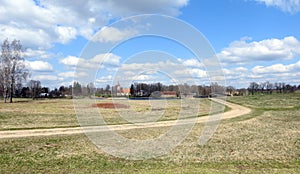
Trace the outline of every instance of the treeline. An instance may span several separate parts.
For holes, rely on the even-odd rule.
[[[72,94],[72,88],[71,84],[70,87],[66,87],[62,86],[57,89],[58,88],[51,90],[47,87],[43,87],[40,81],[36,80],[31,80],[24,86],[21,84],[17,84],[14,91],[12,95],[12,97],[19,98],[30,98],[34,99],[41,98],[56,98],[60,97],[71,96]],[[4,90],[0,89],[0,95],[5,95],[4,92]]]
[[[34,80],[30,80],[25,87],[21,87],[17,88],[14,94],[14,97],[25,98],[34,98],[32,99],[41,98],[71,98],[74,96],[72,95],[78,96],[85,95],[83,96],[92,95],[95,93],[96,89],[93,84],[93,83],[88,84],[87,86],[83,86],[78,82],[74,82],[73,85],[65,86],[63,86],[63,85],[58,88],[53,88],[55,89],[51,90],[47,87],[42,87],[41,82],[39,81]]]
[[[147,84],[145,83],[133,83],[135,84],[131,84],[130,89],[130,96],[135,97],[149,97],[153,92],[158,91],[162,91],[166,90],[166,86],[165,86],[160,83]],[[169,91],[178,91],[177,87],[173,86],[168,86],[172,88],[173,89]]]
[[[248,92],[252,95],[259,93],[269,94],[276,93],[292,93],[296,91],[296,90],[300,90],[300,85],[293,85],[287,84],[283,82],[269,83],[271,82],[268,81],[259,83],[255,82],[251,82],[248,88]]]
[[[203,98],[212,97],[215,95],[226,95],[230,96],[237,95],[250,95],[261,94],[284,93],[291,93],[300,90],[300,85],[292,85],[281,82],[271,83],[267,81],[262,83],[252,82],[250,83],[248,88],[236,89],[231,86],[225,87],[221,86],[216,83],[212,83],[211,85],[191,85],[187,84],[173,85],[165,85],[161,83],[153,83],[149,84],[145,83],[137,83],[131,84],[129,93],[124,96],[130,97],[150,97],[153,93],[158,91],[164,93],[168,95],[174,95],[174,97],[199,97]],[[96,88],[92,82],[86,85],[83,85],[78,82],[74,82],[72,85],[66,86],[61,86],[52,90],[47,87],[43,87],[40,81],[36,80],[31,80],[24,86],[20,85],[22,84],[17,84],[13,93],[12,92],[13,97],[22,98],[30,98],[34,99],[41,98],[71,98],[75,96],[89,96],[108,97],[117,96],[117,86],[111,86],[108,84],[103,88]],[[4,96],[4,90],[0,86],[0,95]],[[121,86],[119,90],[124,90]]]
[[[283,82],[279,82],[271,83],[268,81],[258,83],[256,82],[251,82],[248,88],[243,88],[237,89],[231,86],[224,87],[219,85],[216,83],[211,83],[211,85],[190,85],[186,84],[180,85],[164,85],[160,83],[149,84],[143,83],[139,83],[131,84],[130,91],[130,95],[136,97],[149,97],[153,92],[158,91],[164,92],[165,91],[175,91],[177,96],[186,96],[188,95],[196,97],[211,97],[215,95],[239,96],[248,95],[262,94],[283,93],[281,94],[288,93],[292,93],[300,89],[300,85],[291,85]]]
[[[151,96],[152,93],[157,91],[162,92],[175,92],[176,96],[179,97],[187,96],[194,97],[209,97],[215,94],[225,94],[225,87],[223,87],[217,84],[218,83],[213,83],[209,86],[203,85],[188,85],[187,83],[183,84],[175,85],[164,85],[161,83],[154,83],[150,84],[144,83],[135,83],[130,85],[130,96],[135,97],[147,97]]]

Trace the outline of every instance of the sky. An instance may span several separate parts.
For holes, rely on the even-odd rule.
[[[250,82],[283,82],[295,85],[300,85],[300,0],[154,0],[128,0],[124,1],[114,0],[20,0],[16,1],[6,0],[0,0],[0,40],[11,39],[19,39],[23,46],[23,56],[26,61],[26,66],[31,72],[30,79],[41,81],[43,86],[54,88],[62,85],[69,86],[75,79],[84,83],[92,82],[97,86],[101,87],[111,84],[121,83],[121,85],[127,87],[133,82],[161,82],[167,84],[177,84],[183,82],[199,84],[206,84],[212,81],[218,81],[219,77],[215,77],[209,72],[214,68],[221,69],[227,86],[233,86],[237,88],[248,87]],[[211,53],[210,47],[218,59],[211,59],[207,61],[203,52]],[[195,49],[201,51],[202,56],[195,54]],[[144,14],[164,15],[151,17]],[[195,34],[194,30],[200,32]]]

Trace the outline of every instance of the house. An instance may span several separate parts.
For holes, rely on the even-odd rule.
[[[118,84],[112,87],[112,92],[113,96],[129,96],[130,94],[130,88],[122,88],[119,82],[118,83]]]

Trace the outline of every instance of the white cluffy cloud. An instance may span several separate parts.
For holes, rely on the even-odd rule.
[[[89,75],[87,73],[83,72],[76,72],[75,74],[75,71],[70,71],[66,72],[63,72],[58,74],[59,77],[70,78],[74,78],[76,74],[76,77],[86,77]]]
[[[71,40],[76,38],[77,32],[77,30],[75,28],[71,27],[64,27],[58,26],[60,27],[56,27],[56,31],[58,34],[58,42],[63,43],[67,43]]]
[[[23,51],[23,56],[26,58],[36,58],[43,59],[50,58],[54,56],[53,54],[46,52],[48,51],[42,50],[37,49],[35,50],[28,48],[24,53]]]
[[[48,75],[37,75],[32,78],[33,79],[43,81],[60,81],[60,82],[64,80],[62,77],[59,77],[54,75],[50,75],[46,74]]]
[[[150,61],[146,61],[142,63],[140,62],[124,63],[119,66],[114,70],[109,69],[107,72],[102,72],[105,74],[99,74],[97,79],[97,83],[102,83],[102,84],[110,82],[119,82],[122,84],[129,84],[133,82],[133,81],[144,82],[152,83],[157,82],[161,82],[167,84],[169,84],[175,80],[182,83],[188,82],[194,79],[207,79],[207,75],[205,70],[203,68],[199,68],[200,64],[188,64],[191,62],[197,63],[195,59],[191,58],[192,59],[184,59],[186,60],[181,59],[175,60],[162,60],[155,62]],[[186,61],[188,63],[182,63]]]
[[[67,57],[62,59],[60,62],[66,65],[71,66],[77,66],[77,65],[80,60],[84,60],[83,59],[73,56],[67,56]]]
[[[117,28],[113,27],[103,27],[100,32],[96,34],[92,40],[106,43],[108,42],[112,42],[112,43],[120,41],[124,39],[130,38],[130,37],[135,35],[138,34],[138,31],[134,29],[131,29],[121,30]]]
[[[180,62],[185,66],[190,67],[203,68],[205,65],[199,60],[195,58],[190,58],[192,59],[178,59],[179,63]]]
[[[243,63],[259,61],[264,61],[285,60],[292,59],[299,55],[300,55],[300,43],[294,36],[290,36],[282,39],[275,39],[275,38],[258,41],[246,42],[248,41],[243,39],[241,40],[232,42],[229,47],[225,48],[217,55],[225,64],[236,63]]]
[[[257,2],[261,2],[265,4],[267,6],[272,6],[276,7],[285,12],[291,13],[292,14],[296,13],[300,11],[300,0],[256,0]]]
[[[106,25],[110,20],[133,15],[136,14],[142,14],[157,13],[174,16],[179,15],[180,13],[179,9],[187,5],[188,0],[166,0],[160,1],[138,0],[140,1],[132,0],[121,1],[119,0],[87,0],[65,1],[41,0],[37,1],[31,0],[14,1],[10,0],[1,0],[0,17],[0,38],[16,38],[20,40],[28,47],[36,49],[37,48],[43,48],[47,49],[51,47],[56,43],[67,43],[78,36],[82,36],[88,39],[100,28]],[[122,37],[123,33],[116,33],[117,37]],[[104,41],[110,41],[105,36]],[[126,35],[131,33],[125,32]]]
[[[102,62],[106,65],[118,65],[120,57],[112,55],[107,56],[99,55],[89,60],[84,60],[80,58],[72,56],[66,57],[59,62],[69,66],[67,72],[53,75],[55,72],[51,64],[39,59],[48,58],[59,57],[61,53],[50,53],[49,50],[58,44],[67,44],[79,37],[87,39],[91,39],[94,34],[112,21],[133,15],[142,14],[161,14],[175,16],[180,15],[180,9],[188,4],[188,0],[161,0],[157,1],[141,0],[128,0],[124,1],[120,0],[78,0],[72,1],[68,0],[64,1],[58,0],[23,0],[19,1],[7,0],[1,0],[0,15],[0,40],[9,39],[16,39],[20,40],[26,50],[23,55],[26,58],[30,58],[26,64],[28,68],[33,71],[32,77],[37,80],[54,81],[60,81],[64,78],[68,78],[74,76],[69,70],[73,68],[80,62],[81,68],[94,68],[98,63]],[[119,29],[111,27],[106,27],[106,30],[97,38],[102,42],[115,42],[133,35],[137,34],[137,31],[132,29]],[[56,66],[58,72],[64,71]],[[43,74],[46,72],[51,72],[51,74]],[[83,76],[86,74],[80,74]]]
[[[67,57],[62,59],[60,62],[65,65],[74,67],[77,66],[77,67],[89,69],[90,68],[96,68],[100,66],[106,65],[115,66],[119,65],[121,57],[111,53],[107,53],[103,54],[99,54],[90,59],[86,59],[73,56],[67,56]]]
[[[300,71],[300,61],[297,62],[293,64],[286,65],[280,64],[276,64],[269,66],[256,66],[251,70],[255,73],[262,74],[269,73],[295,73]]]
[[[25,64],[27,68],[33,71],[42,71],[46,72],[46,71],[50,72],[48,71],[53,71],[53,68],[51,64],[47,62],[41,61],[26,61]]]

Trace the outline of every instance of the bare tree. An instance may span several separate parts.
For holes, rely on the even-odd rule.
[[[260,85],[259,86],[261,93],[263,93],[266,86],[266,82],[262,82],[258,84]]]
[[[272,94],[273,86],[273,84],[268,81],[264,82],[266,83],[266,88],[268,93],[271,94]]]
[[[255,82],[251,82],[248,88],[248,89],[251,93],[253,96],[255,91],[256,93],[256,90],[259,85]]]
[[[7,100],[7,98],[10,98],[10,103],[12,103],[12,99],[14,94],[15,88],[17,84],[21,84],[24,79],[25,81],[29,74],[27,69],[25,67],[25,61],[23,57],[22,59],[21,52],[22,46],[19,40],[13,40],[10,44],[7,38],[3,43],[2,46],[1,58],[0,65],[0,71],[1,77],[0,75],[1,88],[3,89],[4,101],[5,103]]]
[[[74,81],[73,86],[72,92],[74,96],[77,96],[82,95],[82,87],[80,83],[79,82],[75,82]]]
[[[90,82],[87,86],[87,91],[88,95],[96,94],[95,93],[96,89],[94,83]]]
[[[42,87],[41,86],[41,82],[39,81],[34,80],[30,80],[30,83],[29,81],[28,86],[30,90],[32,99],[36,99],[35,98],[39,97]]]

